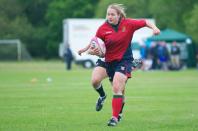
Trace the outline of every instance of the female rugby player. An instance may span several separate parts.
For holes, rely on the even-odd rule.
[[[131,76],[131,70],[133,57],[132,56],[131,48],[131,44],[130,44],[133,37],[134,32],[139,29],[145,27],[147,27],[153,30],[153,35],[157,35],[161,32],[160,31],[155,25],[146,20],[142,19],[138,20],[129,18],[126,18],[125,8],[120,4],[112,4],[108,6],[106,16],[107,21],[102,24],[98,29],[96,35],[98,37],[104,41],[106,47],[105,62],[105,69],[100,72],[100,73],[102,73],[97,75],[93,70],[92,78],[100,77],[101,80],[105,78],[107,73],[108,77],[111,82],[113,94],[112,103],[112,116],[110,120],[108,122],[108,126],[116,126],[119,120],[119,115],[122,110],[124,101],[124,94],[125,88],[127,81]],[[104,92],[104,91],[102,87],[98,82],[95,86],[92,80],[93,86],[97,87],[96,88],[96,90],[98,89],[102,90],[97,92]],[[105,98],[100,100],[102,104],[106,97],[105,93],[104,93],[101,98]],[[93,54],[97,55],[98,51],[94,50],[92,54]]]

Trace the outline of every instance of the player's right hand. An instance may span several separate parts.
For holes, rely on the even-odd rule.
[[[81,55],[84,51],[83,50],[79,50],[78,53],[80,55],[81,57]]]

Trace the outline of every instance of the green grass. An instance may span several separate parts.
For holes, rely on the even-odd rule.
[[[86,70],[75,66],[72,71],[66,71],[64,63],[55,61],[53,62],[28,62],[14,63],[10,62],[0,63],[0,131],[111,131],[109,130],[121,131],[194,131],[198,130],[198,70],[188,70],[176,72],[161,72],[163,71],[145,72],[137,71],[133,73],[133,78],[128,81],[126,92],[126,105],[124,111],[124,117],[117,127],[107,127],[106,123],[111,116],[111,100],[112,94],[110,84],[106,78],[103,84],[108,95],[107,100],[102,111],[97,113],[95,110],[95,103],[98,96],[90,85],[91,70]],[[45,81],[48,77],[52,78],[52,82]]]

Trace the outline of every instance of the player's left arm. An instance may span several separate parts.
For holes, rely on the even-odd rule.
[[[146,26],[151,29],[153,30],[153,34],[156,35],[160,34],[160,30],[159,29],[156,25],[152,23],[147,20],[145,20],[146,22]]]

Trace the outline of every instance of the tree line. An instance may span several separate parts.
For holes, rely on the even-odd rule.
[[[104,0],[106,1],[98,0],[34,0],[0,0],[0,39],[14,39],[19,38],[23,42],[30,53],[33,57],[46,58],[46,59],[56,57],[58,56],[58,48],[59,44],[62,40],[62,23],[63,19],[70,18],[105,18],[106,10],[107,6],[111,3],[120,3],[120,0]],[[138,18],[154,18],[156,22],[160,29],[171,28],[185,33],[191,36],[196,43],[198,43],[198,36],[197,38],[198,26],[196,26],[198,19],[198,0],[187,0],[189,1],[181,0],[122,0],[121,3],[125,5],[127,9],[126,11],[127,17]]]

